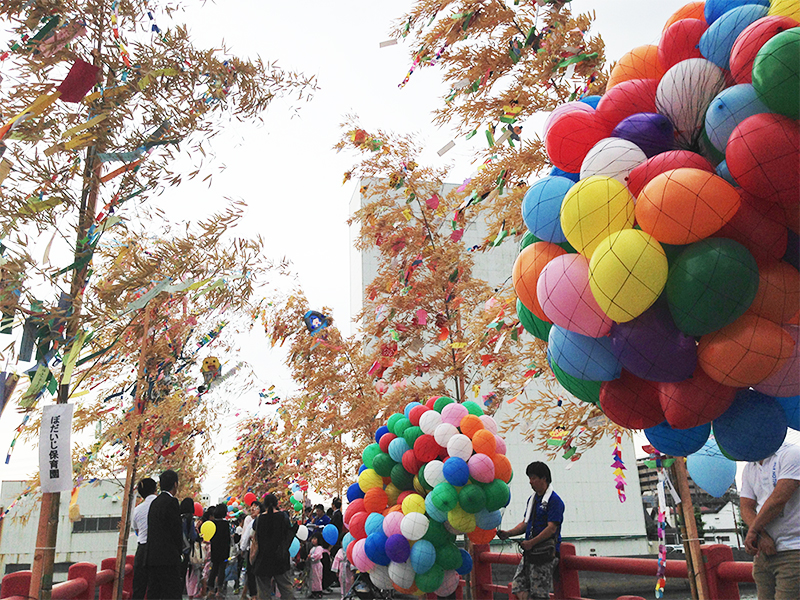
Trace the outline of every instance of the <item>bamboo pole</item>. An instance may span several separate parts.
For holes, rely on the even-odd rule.
[[[688,545],[689,551],[687,557],[691,558],[690,569],[690,578],[695,580],[697,594],[697,600],[709,600],[707,581],[704,562],[700,547],[697,527],[694,516],[694,511],[688,479],[688,475],[685,463],[681,457],[677,457],[672,467],[672,471],[676,482],[681,501],[680,507],[688,538],[684,538],[684,545]]]
[[[129,444],[129,456],[124,487],[122,511],[115,565],[115,577],[112,595],[113,600],[121,600],[124,582],[125,566],[125,558],[130,527],[131,513],[133,503],[134,487],[139,449],[139,442],[142,428],[140,423],[131,433]],[[140,349],[136,388],[136,406],[135,415],[143,414],[146,400],[145,393],[145,382],[147,353],[149,344],[150,308],[149,301],[144,308],[142,339]]]

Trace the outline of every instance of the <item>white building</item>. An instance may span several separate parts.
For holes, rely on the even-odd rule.
[[[738,503],[731,501],[714,510],[708,509],[701,507],[701,516],[704,526],[704,539],[706,544],[724,544],[736,548],[742,548],[743,544],[742,533],[738,527],[737,522],[740,518]]]
[[[629,438],[624,438],[622,446],[623,459],[626,465],[627,502],[619,502],[611,466],[613,460],[611,440],[603,440],[574,463],[558,458],[547,463],[552,472],[554,488],[564,501],[566,508],[562,537],[575,545],[578,554],[607,556],[645,554],[655,551],[648,545],[633,443]],[[502,528],[511,528],[522,520],[526,501],[532,493],[524,470],[531,461],[547,459],[518,434],[513,432],[505,437],[509,457],[515,474],[511,484],[511,504],[505,509]],[[509,280],[518,251],[517,244],[510,240],[486,253],[476,253],[472,276],[485,280],[493,288]],[[351,248],[351,319],[362,309],[365,288],[375,276],[378,268],[378,254],[373,250],[363,254],[355,250],[352,243],[358,235],[357,225],[350,230]],[[488,235],[483,223],[475,223],[466,229],[462,241],[466,248],[481,244]],[[350,203],[350,215],[363,206],[365,200],[359,190],[366,181],[362,181],[357,186]],[[500,423],[513,405],[503,405],[495,416]],[[528,387],[528,395],[534,394],[539,383],[535,381]],[[442,193],[447,194],[457,186],[446,183]],[[564,396],[569,396],[567,391],[560,389]]]
[[[70,565],[77,562],[90,562],[99,566],[103,559],[115,557],[119,538],[119,524],[122,508],[122,489],[116,482],[104,480],[81,486],[78,498],[81,519],[70,522],[69,515],[70,492],[61,493],[54,571],[54,582],[66,581],[67,570]],[[21,498],[0,522],[0,575],[31,568],[40,511],[40,495],[33,494]],[[26,481],[3,481],[0,490],[0,515],[26,490]],[[132,532],[128,540],[128,554],[134,554],[136,549],[136,537]]]

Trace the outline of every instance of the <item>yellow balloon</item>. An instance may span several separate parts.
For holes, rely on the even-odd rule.
[[[408,514],[414,512],[425,514],[426,508],[424,498],[418,494],[410,494],[405,497],[402,503],[402,510],[403,514]]]
[[[401,492],[401,490],[391,483],[386,486],[385,490],[389,498],[389,506],[396,504],[399,496]]]
[[[216,524],[212,521],[205,521],[200,528],[200,532],[202,537],[204,541],[210,541],[214,535],[216,531]]]
[[[800,2],[797,0],[772,0],[768,12],[769,16],[777,15],[780,16],[787,16],[792,18],[797,21],[800,21]]]
[[[640,315],[652,305],[663,291],[668,276],[668,265],[665,253],[659,242],[652,236],[640,230],[626,229],[611,234],[599,243],[592,256],[589,266],[589,280],[590,288],[601,309],[612,319],[617,322],[629,321]]]
[[[475,516],[463,510],[459,504],[455,508],[448,512],[448,521],[452,527],[464,533],[470,533],[475,530],[476,526]]]
[[[612,233],[633,227],[634,221],[634,199],[626,186],[614,178],[602,176],[591,176],[577,182],[567,193],[562,202],[560,213],[560,220],[563,232],[571,245],[586,257],[590,259],[598,244]]]
[[[383,488],[383,479],[377,472],[372,469],[365,469],[358,477],[358,482],[360,489],[364,492],[372,488],[378,487]]]
[[[428,494],[424,488],[419,480],[419,478],[416,474],[413,479],[413,484],[414,490],[424,498]]]

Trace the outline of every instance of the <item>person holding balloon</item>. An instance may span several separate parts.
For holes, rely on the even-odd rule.
[[[526,538],[520,545],[523,551],[523,560],[519,563],[512,582],[512,592],[521,600],[548,599],[553,585],[553,575],[558,559],[561,537],[560,532],[565,508],[563,500],[555,493],[551,485],[552,480],[549,467],[543,462],[536,461],[529,464],[526,470],[530,485],[535,493],[528,500],[523,520],[510,530],[497,530],[497,537],[502,540],[524,533]]]

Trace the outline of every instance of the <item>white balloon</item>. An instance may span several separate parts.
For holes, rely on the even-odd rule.
[[[580,173],[581,179],[596,175],[611,177],[626,185],[630,172],[637,166],[647,160],[647,155],[634,143],[625,139],[612,137],[601,140],[588,152],[582,163]]]
[[[430,410],[423,413],[420,417],[419,422],[419,426],[425,434],[433,435],[436,428],[442,421],[441,414],[434,410]]]
[[[400,524],[400,532],[408,541],[416,541],[420,539],[426,534],[429,527],[429,521],[427,517],[421,513],[413,512],[404,516]]]
[[[376,565],[373,569],[369,571],[369,576],[372,583],[381,589],[392,589],[392,581],[389,575],[388,566]]]
[[[489,415],[481,415],[479,418],[482,422],[484,424],[484,428],[488,430],[492,433],[496,435],[498,430],[497,424],[493,417]]]
[[[438,460],[432,460],[424,466],[424,471],[423,473],[425,481],[432,487],[434,487],[445,480],[443,473],[443,462]]]
[[[458,434],[458,430],[454,425],[447,423],[440,423],[435,429],[433,435],[437,444],[443,447],[446,447],[449,441],[454,435]]]
[[[308,539],[309,533],[308,528],[304,525],[299,525],[296,535],[297,538],[301,541],[305,541]]]
[[[303,493],[302,491],[298,491],[293,494],[293,497],[295,500],[302,501],[303,497]]]
[[[656,96],[656,105],[658,112],[669,118],[675,130],[676,140],[681,147],[696,151],[703,129],[706,111],[710,103],[725,86],[725,77],[723,71],[715,64],[707,60],[699,58],[693,58],[679,62],[667,71],[658,84]]]
[[[472,442],[468,436],[459,433],[451,437],[447,444],[447,449],[449,456],[461,458],[466,461],[471,457],[473,450]]]
[[[407,589],[413,585],[416,575],[409,561],[401,563],[391,561],[388,567],[388,574],[392,581],[400,588]]]

